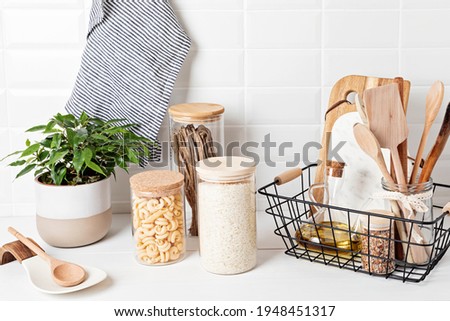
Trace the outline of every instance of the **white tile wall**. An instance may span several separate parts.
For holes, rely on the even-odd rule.
[[[309,141],[320,141],[320,128],[331,88],[338,79],[349,74],[360,74],[384,77],[402,76],[412,81],[408,119],[411,125],[410,149],[413,154],[421,133],[426,93],[433,80],[441,79],[446,85],[445,106],[450,99],[450,40],[447,24],[450,19],[450,1],[445,0],[171,0],[175,10],[193,41],[193,47],[176,84],[171,103],[194,101],[209,101],[223,104],[226,108],[226,142],[254,140],[260,144],[267,133],[278,142],[293,142],[294,148],[287,149],[284,157],[272,149],[271,156],[276,163],[275,168],[265,164],[259,165],[257,179],[258,186],[268,183],[275,175],[286,168],[285,162],[291,160],[294,154],[302,152],[303,145]],[[25,128],[45,121],[49,116],[63,109],[76,77],[84,45],[91,0],[0,0],[0,138],[0,155],[23,147]],[[34,196],[31,177],[13,181],[15,170],[7,168],[3,162],[0,166],[0,216],[33,214]],[[113,199],[117,213],[128,209],[129,190],[127,174],[120,172],[113,186]],[[450,146],[438,165],[435,176],[450,184]],[[163,140],[167,136],[167,120],[160,136]],[[263,155],[262,147],[250,151]],[[440,128],[437,124],[432,131],[432,138]],[[317,151],[310,154],[310,160],[317,156]],[[437,119],[442,119],[443,109]]]

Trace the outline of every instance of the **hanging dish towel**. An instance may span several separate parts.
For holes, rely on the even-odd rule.
[[[92,117],[96,117],[106,120],[120,118],[139,125],[135,132],[156,142],[159,130],[168,107],[170,98],[176,78],[189,51],[191,43],[189,38],[179,23],[170,5],[167,0],[93,0],[88,30],[87,43],[82,59],[81,66],[73,92],[66,106],[67,112],[79,116],[83,110]],[[146,165],[148,161],[159,161],[161,152],[160,142],[150,149],[150,158],[142,161],[140,165]]]

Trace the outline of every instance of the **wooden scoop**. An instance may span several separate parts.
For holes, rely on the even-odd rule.
[[[398,150],[398,146],[407,139],[408,135],[407,121],[399,93],[398,84],[391,84],[365,90],[363,96],[369,123],[369,127],[377,139],[381,148],[386,148],[391,151],[391,155],[394,165],[397,182],[401,185],[405,186],[407,182],[404,173]]]
[[[25,245],[39,256],[45,260],[50,266],[52,276],[54,281],[59,285],[65,287],[70,287],[78,285],[82,283],[86,278],[86,274],[85,270],[81,267],[75,264],[62,261],[56,259],[52,257],[45,252],[28,239],[21,234],[12,227],[8,227],[8,231],[13,235]]]
[[[425,123],[424,128],[421,139],[416,156],[415,160],[416,160],[411,174],[409,183],[411,184],[415,183],[420,164],[426,144],[429,133],[432,126],[436,118],[441,106],[443,100],[444,92],[444,86],[442,82],[436,81],[432,86],[429,91],[426,98],[426,108]]]

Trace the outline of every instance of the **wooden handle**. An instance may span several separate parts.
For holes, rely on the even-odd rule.
[[[436,164],[444,149],[449,137],[450,133],[450,102],[447,107],[443,122],[438,136],[435,143],[426,160],[419,179],[419,183],[423,183],[428,181],[431,177],[432,172]]]
[[[406,188],[406,183],[407,185],[406,179],[404,175],[403,169],[401,161],[398,150],[396,148],[392,148],[394,149],[391,149],[391,155],[394,165],[397,181],[401,188],[402,189]]]
[[[447,213],[450,214],[450,202],[446,204],[443,209],[443,213]]]
[[[416,160],[414,163],[413,169],[411,173],[410,181],[409,182],[410,184],[414,184],[416,180],[416,176],[417,176],[420,165],[420,161],[417,161],[421,159],[422,159],[423,153],[425,148],[428,135],[431,128],[430,126],[426,125],[425,127],[420,141],[418,150],[416,156]]]
[[[50,263],[51,259],[51,257],[46,253],[38,246],[25,237],[20,233],[12,227],[8,227],[8,232],[12,234],[14,236],[30,249],[35,252],[38,256],[42,257]]]
[[[282,185],[289,182],[302,175],[302,169],[300,168],[296,168],[286,171],[279,175],[274,178],[274,183],[275,181],[277,185]]]
[[[401,143],[398,147],[399,154],[400,160],[402,167],[403,172],[403,176],[407,179],[408,175],[408,144],[406,139],[405,141]],[[403,78],[401,77],[395,77],[394,82],[398,84],[399,91],[401,102],[406,116],[407,110],[407,108],[409,91],[407,89],[408,93],[405,97],[405,82]]]
[[[13,242],[7,243],[0,247],[0,265],[3,265],[12,262],[16,260],[20,263],[24,260],[35,256],[37,255],[20,241],[18,240]],[[39,246],[34,240],[30,239],[29,240]]]

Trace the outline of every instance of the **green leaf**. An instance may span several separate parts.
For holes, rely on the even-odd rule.
[[[75,146],[77,146],[81,143],[85,141],[88,136],[88,132],[86,128],[81,128],[77,130],[76,129],[75,136],[73,141],[73,145]]]
[[[30,146],[22,152],[22,153],[20,157],[25,157],[33,154],[39,150],[40,146],[40,144],[38,143],[36,143]]]
[[[9,166],[13,166],[11,167],[17,166],[21,166],[25,164],[27,162],[24,160],[18,160],[9,164],[7,165]]]
[[[45,171],[45,168],[41,168],[39,169],[34,172],[34,176],[36,177],[40,175],[41,173]]]
[[[90,163],[92,158],[93,154],[92,150],[89,148],[87,148],[82,151],[82,157],[84,161],[86,164]]]
[[[75,143],[74,145],[74,139],[76,134],[75,131],[70,128],[68,128],[66,129],[66,133],[68,144],[72,147],[74,147]]]
[[[66,149],[65,151],[53,152],[50,154],[50,158],[48,162],[47,163],[48,166],[52,165],[56,163],[62,159],[68,152]]]
[[[35,126],[26,130],[26,132],[34,132],[41,131],[46,129],[47,125],[37,125],[39,126]]]
[[[62,139],[62,135],[60,134],[55,134],[52,139],[51,146],[52,149],[58,149],[60,147]]]
[[[139,161],[137,154],[132,150],[134,149],[128,148],[127,151],[127,155],[130,161],[131,162],[135,164],[140,162]]]
[[[61,168],[56,174],[54,178],[56,186],[57,185],[61,185],[63,180],[64,179],[66,175],[67,170],[64,166],[64,168]]]
[[[46,125],[46,126],[44,130],[44,133],[50,133],[54,132],[54,128],[56,124],[56,122],[52,120]]]
[[[50,148],[52,140],[52,137],[50,136],[48,137],[47,137],[39,143],[44,147],[47,148]]]
[[[0,162],[1,162],[10,157],[14,155],[22,153],[24,151],[16,151],[7,155],[1,159],[0,158]]]
[[[102,141],[108,141],[109,139],[109,138],[103,135],[99,134],[93,134],[89,136],[91,137],[91,138]]]
[[[79,118],[81,124],[84,125],[89,119],[88,115],[83,111]]]
[[[84,158],[82,152],[79,150],[75,150],[74,153],[73,161],[73,165],[77,173],[78,174],[81,170],[82,167],[84,163]]]
[[[23,169],[16,175],[16,179],[28,173],[33,170],[36,166],[36,164],[31,164],[29,165],[28,165]]]
[[[96,164],[92,162],[88,162],[86,163],[88,167],[96,172],[101,174],[105,176],[106,176],[106,175],[102,169]]]
[[[37,160],[41,162],[43,161],[49,156],[50,152],[46,150],[45,150],[41,152],[37,155]]]
[[[28,138],[25,143],[25,144],[28,148],[31,144],[30,140]]]

